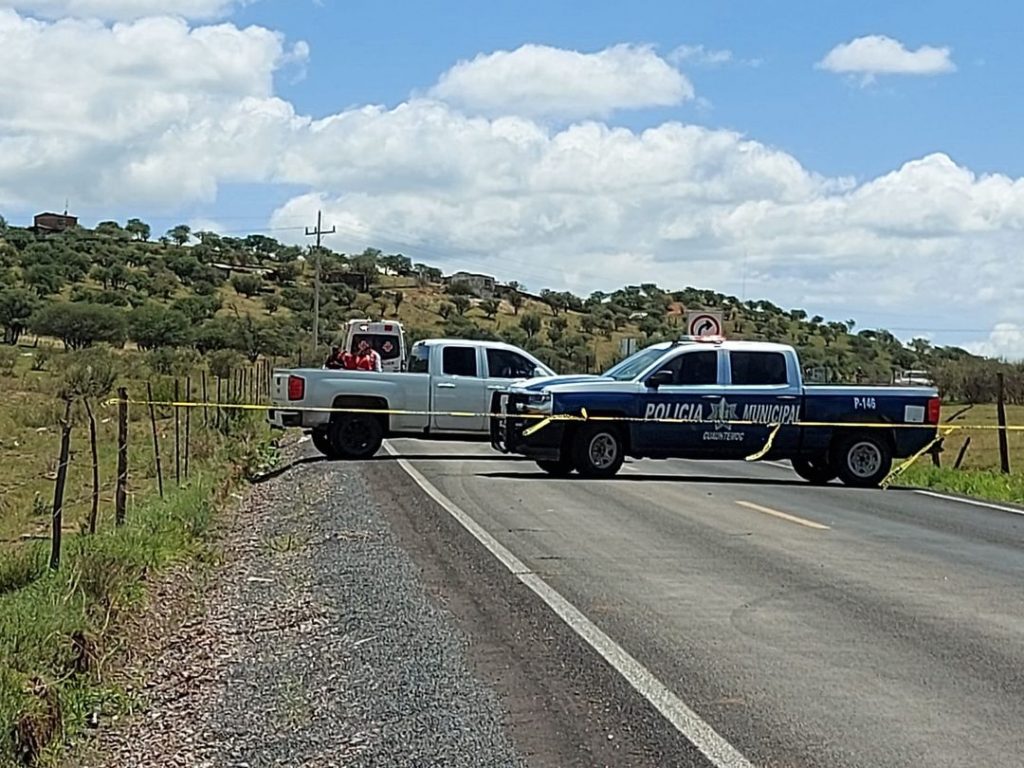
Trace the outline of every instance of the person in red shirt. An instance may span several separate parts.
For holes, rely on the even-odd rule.
[[[359,342],[355,358],[355,366],[356,370],[371,371],[382,372],[382,364],[380,356],[364,338]]]

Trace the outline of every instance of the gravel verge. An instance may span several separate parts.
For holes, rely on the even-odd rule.
[[[146,689],[144,711],[126,722],[102,730],[85,766],[499,766],[524,766],[507,732],[507,716],[494,690],[477,678],[467,655],[467,638],[425,590],[417,568],[393,535],[379,497],[360,465],[316,461],[307,456],[281,475],[251,488],[224,541],[226,563],[209,587],[202,616],[182,624],[167,638]]]

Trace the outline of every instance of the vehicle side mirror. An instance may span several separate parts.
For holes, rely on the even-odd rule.
[[[670,370],[661,369],[649,377],[646,382],[647,386],[655,390],[664,385],[671,385],[674,381],[674,373]]]
[[[535,367],[532,372],[531,377],[533,378],[537,378],[545,376],[544,372],[538,367]]]

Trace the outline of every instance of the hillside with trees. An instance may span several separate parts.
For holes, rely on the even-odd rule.
[[[993,400],[997,370],[1007,373],[1009,402],[1024,402],[1024,367],[977,357],[960,348],[936,346],[921,338],[906,344],[884,329],[856,329],[854,319],[829,319],[798,309],[783,309],[766,300],[747,300],[693,287],[674,289],[647,283],[584,296],[544,288],[533,294],[515,281],[499,288],[495,297],[480,297],[464,284],[444,285],[440,268],[370,248],[357,255],[285,244],[263,234],[231,237],[178,225],[155,239],[146,222],[133,218],[122,224],[107,220],[94,227],[44,235],[0,221],[0,327],[5,345],[15,345],[29,336],[55,339],[71,350],[104,343],[117,347],[133,345],[171,366],[174,356],[234,349],[253,361],[263,356],[317,364],[349,318],[400,318],[414,340],[431,336],[500,339],[525,347],[559,370],[601,370],[620,357],[620,340],[632,336],[641,345],[679,336],[686,309],[720,309],[729,337],[787,342],[797,347],[809,374],[817,381],[888,383],[896,369],[925,369],[933,375],[948,400],[981,402]],[[317,350],[312,345],[315,258],[321,261],[320,338]]]

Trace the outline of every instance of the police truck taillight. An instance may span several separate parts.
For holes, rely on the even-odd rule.
[[[288,401],[296,401],[304,399],[305,387],[305,381],[303,377],[292,375],[290,375],[288,379]]]
[[[941,400],[939,397],[929,398],[927,409],[927,423],[932,424],[938,424],[940,420],[941,404]]]

